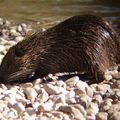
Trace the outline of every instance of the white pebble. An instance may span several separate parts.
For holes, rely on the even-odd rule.
[[[88,86],[88,88],[87,86],[85,90],[87,95],[92,98],[93,96],[93,89],[92,88]]]
[[[60,103],[62,103],[64,105],[66,102],[65,98],[65,94],[60,94],[57,99],[56,98],[55,104]]]
[[[38,110],[39,112],[50,111],[51,111],[53,107],[53,103],[48,103],[50,102],[46,103],[44,105],[44,103],[40,105],[39,104]]]
[[[97,114],[99,111],[98,104],[91,102],[91,105],[90,103],[89,109],[91,109],[92,113]]]
[[[94,95],[93,100],[93,102],[98,102],[96,103],[100,104],[104,101],[103,100],[101,95]]]
[[[6,118],[11,119],[9,118],[13,119],[18,117],[18,115],[13,111],[11,110],[7,113]]]
[[[43,89],[41,89],[41,92],[38,97],[42,103],[43,102],[44,102],[48,100],[49,96],[47,92]]]
[[[96,115],[96,119],[99,120],[108,120],[108,113],[106,112],[100,112]]]
[[[0,52],[5,50],[5,47],[2,45],[0,45]]]
[[[21,103],[15,103],[13,106],[14,110],[15,109],[19,115],[23,112],[25,111],[25,106]]]
[[[35,91],[36,90],[30,87],[27,87],[25,90],[25,94],[26,94],[28,99],[32,101],[32,102],[36,100],[35,99],[37,96],[37,92]]]
[[[10,41],[9,44],[11,46],[15,45],[17,43],[14,41]]]
[[[76,104],[73,106],[81,112],[79,113],[81,113],[85,116],[86,116],[86,112],[85,108],[81,105],[80,104]]]
[[[21,32],[22,32],[22,28],[20,24],[17,28],[18,31]]]
[[[31,116],[36,114],[36,112],[34,108],[29,107],[24,110]]]
[[[66,79],[66,84],[70,87],[72,87],[76,85],[79,80],[79,78],[80,77],[76,76],[71,78],[67,80]]]
[[[22,41],[24,38],[21,36],[17,36],[15,39],[17,42]]]
[[[19,33],[14,29],[11,29],[10,32],[12,36],[19,36],[21,34]]]
[[[57,94],[65,92],[63,91],[65,90],[61,87],[55,86],[51,84],[47,83],[49,84],[44,84],[43,87],[47,92],[47,93],[51,95],[52,94]]]
[[[87,83],[80,80],[79,80],[76,85],[76,89],[77,88],[82,91],[85,91],[86,87],[88,87],[88,84]]]

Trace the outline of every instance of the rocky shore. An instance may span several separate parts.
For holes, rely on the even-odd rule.
[[[119,120],[120,118],[120,80],[113,79],[109,81],[103,81],[102,83],[89,85],[85,82],[81,81],[79,77],[75,76],[65,81],[61,80],[57,81],[57,76],[50,74],[47,76],[53,81],[45,83],[42,83],[42,79],[38,79],[32,82],[33,83],[28,83],[12,85],[8,85],[0,84],[0,120],[109,120]],[[18,42],[22,40],[28,35],[35,30],[33,28],[30,24],[20,23],[22,24],[14,24],[9,21],[4,20],[0,18],[0,61],[1,63],[2,59],[10,47],[14,45]]]

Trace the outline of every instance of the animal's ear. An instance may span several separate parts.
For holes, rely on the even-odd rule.
[[[20,57],[24,56],[25,52],[25,50],[21,48],[17,47],[14,49],[14,52],[16,57]]]

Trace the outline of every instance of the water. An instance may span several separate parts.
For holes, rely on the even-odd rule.
[[[46,23],[50,23],[67,18],[74,15],[84,14],[88,14],[92,13],[103,16],[108,17],[110,17],[110,19],[120,22],[120,1],[118,0],[0,0],[0,17],[10,20],[14,20],[19,22],[22,21],[30,21],[34,22],[39,21],[43,24]]]

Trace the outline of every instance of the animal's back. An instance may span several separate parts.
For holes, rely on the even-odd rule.
[[[111,67],[116,66],[117,52],[119,46],[116,32],[109,23],[105,20],[103,18],[92,15],[82,16],[76,16],[69,19],[46,31],[46,35],[47,34],[50,41],[54,41],[56,43],[51,46],[50,53],[46,58],[45,65],[43,66],[48,65],[49,70],[47,70],[51,73],[62,72],[74,72],[72,71],[86,72],[93,76],[99,81],[104,79],[104,73]],[[47,59],[48,61],[49,59],[49,65],[48,63]]]

